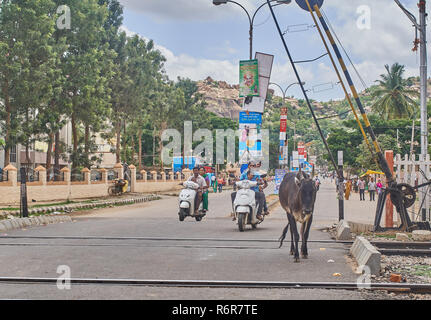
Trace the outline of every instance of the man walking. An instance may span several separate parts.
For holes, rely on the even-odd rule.
[[[362,178],[358,181],[358,185],[360,197],[360,201],[365,201],[365,183],[363,179]]]
[[[368,189],[370,196],[370,201],[375,201],[376,184],[377,183],[375,183],[373,178],[371,178],[369,183],[368,185]]]

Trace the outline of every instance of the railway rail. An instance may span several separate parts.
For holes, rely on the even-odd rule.
[[[420,293],[427,294],[431,293],[431,284],[384,283],[364,283],[342,282],[279,282],[257,281],[228,281],[206,280],[162,280],[140,279],[110,279],[88,278],[73,278],[69,280],[71,285],[100,285],[123,286],[165,287],[204,288],[253,289],[316,289],[339,290],[374,290],[408,293]],[[0,277],[0,284],[37,285],[57,285],[59,280],[56,278],[15,277]]]

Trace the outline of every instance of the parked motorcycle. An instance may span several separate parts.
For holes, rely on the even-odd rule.
[[[187,181],[183,183],[184,188],[181,192],[179,196],[179,220],[183,222],[185,218],[189,216],[194,218],[198,221],[201,221],[204,216],[206,215],[203,211],[203,203],[200,204],[199,209],[197,214],[195,214],[195,209],[194,207],[195,203],[195,199],[199,185],[196,183],[191,181]]]
[[[238,189],[233,205],[233,209],[235,217],[238,222],[238,227],[240,232],[244,232],[246,225],[251,225],[253,229],[256,229],[258,224],[264,221],[257,219],[257,206],[255,198],[255,192],[251,188],[256,186],[259,184],[255,181],[244,180],[236,182]]]

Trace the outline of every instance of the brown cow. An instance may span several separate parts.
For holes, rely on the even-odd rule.
[[[280,204],[287,213],[288,223],[284,230],[280,240],[280,248],[282,246],[290,224],[291,234],[291,255],[294,255],[295,262],[299,262],[299,253],[298,248],[299,236],[297,228],[297,222],[302,223],[301,230],[302,243],[301,252],[302,256],[304,259],[308,258],[307,242],[312,221],[315,201],[317,191],[315,185],[310,177],[302,171],[298,173],[290,173],[286,174],[279,188],[279,194]]]

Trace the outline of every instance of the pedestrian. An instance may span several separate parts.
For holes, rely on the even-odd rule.
[[[204,167],[200,167],[199,172],[200,176],[205,179],[205,182],[207,186],[206,190],[202,193],[203,207],[203,211],[205,214],[208,210],[209,206],[209,193],[208,189],[210,185],[210,180],[208,175],[205,171],[205,169]]]
[[[346,182],[345,193],[345,199],[348,200],[349,200],[350,195],[352,187],[352,182],[353,181],[349,180]]]
[[[383,186],[381,182],[381,179],[378,179],[378,181],[376,185],[377,189],[377,193],[380,194],[382,190]]]
[[[365,201],[365,182],[362,177],[359,181],[358,179],[358,185],[360,197],[360,201]]]
[[[217,182],[218,185],[218,189],[219,193],[222,193],[222,191],[224,183],[224,180],[220,175]]]
[[[377,183],[375,183],[373,178],[371,178],[368,184],[368,191],[370,195],[370,201],[375,201],[376,184]]]

